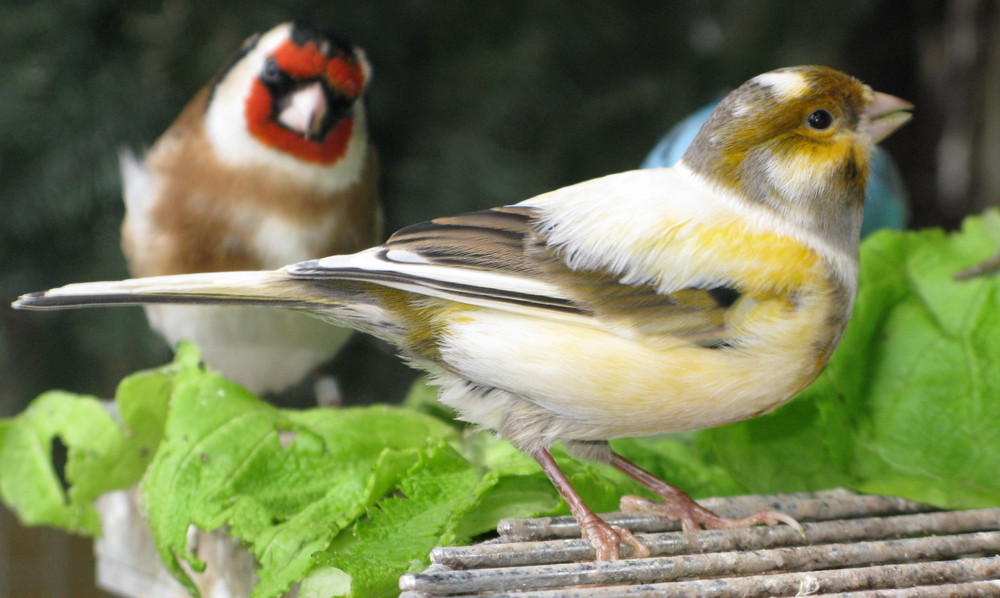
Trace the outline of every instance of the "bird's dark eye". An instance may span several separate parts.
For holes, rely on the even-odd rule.
[[[810,113],[807,118],[806,121],[809,127],[815,130],[821,131],[827,129],[832,125],[834,118],[830,112],[824,109],[819,109]]]
[[[283,79],[283,74],[280,68],[277,64],[275,58],[268,58],[265,63],[262,71],[260,77],[263,82],[273,84],[278,83]]]

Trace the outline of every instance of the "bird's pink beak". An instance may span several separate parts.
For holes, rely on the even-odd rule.
[[[323,131],[324,123],[328,107],[328,102],[321,82],[316,81],[304,86],[290,94],[288,103],[279,113],[278,120],[282,125],[308,139],[318,140]]]
[[[865,111],[870,123],[870,129],[874,143],[878,143],[911,119],[913,106],[910,102],[888,94],[873,91],[874,98]]]

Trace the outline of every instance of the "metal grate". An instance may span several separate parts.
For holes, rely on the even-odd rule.
[[[607,514],[605,520],[638,532],[651,551],[650,558],[595,563],[592,547],[580,538],[576,522],[570,517],[506,520],[499,523],[500,538],[474,546],[437,548],[431,554],[432,565],[422,573],[405,575],[399,580],[403,598],[426,598],[443,596],[591,597],[624,596],[770,597],[774,596],[909,597],[1000,596],[1000,509],[946,511],[891,497],[853,494],[842,490],[808,494],[760,495],[698,501],[722,515],[739,516],[767,508],[781,510],[803,523],[804,537],[788,526],[681,532],[675,523],[647,515]],[[623,547],[623,556],[630,556],[630,548]]]

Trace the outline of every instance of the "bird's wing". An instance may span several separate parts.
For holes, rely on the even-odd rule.
[[[292,277],[361,280],[432,296],[504,309],[525,309],[585,315],[585,306],[578,304],[547,276],[533,248],[539,241],[532,224],[534,209],[518,206],[510,206],[438,219],[404,228],[394,234],[384,245],[351,255],[331,257],[299,263],[287,269]]]
[[[572,269],[558,248],[548,246],[538,207],[516,205],[443,218],[401,229],[380,247],[349,256],[338,256],[300,263],[287,269],[292,277],[360,280],[459,302],[626,333],[631,335],[680,337],[702,346],[717,347],[729,343],[724,323],[726,311],[742,296],[738,290],[721,284],[682,285],[667,292],[649,283],[623,284],[621,275],[600,267]]]

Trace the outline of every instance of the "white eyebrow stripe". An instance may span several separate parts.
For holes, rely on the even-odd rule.
[[[788,71],[784,72],[772,72],[763,74],[754,78],[754,81],[762,85],[770,88],[785,99],[800,97],[806,94],[809,90],[810,86],[804,74],[798,71]]]

